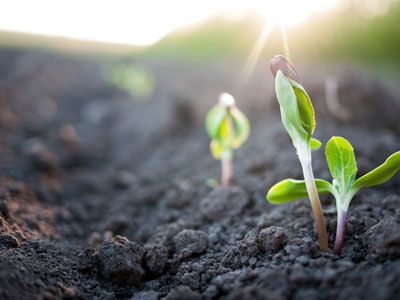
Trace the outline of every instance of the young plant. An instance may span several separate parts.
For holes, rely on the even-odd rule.
[[[316,185],[319,193],[324,194],[331,193],[336,200],[337,214],[338,219],[336,236],[334,248],[335,253],[340,254],[343,245],[347,215],[347,213],[350,203],[354,196],[361,188],[375,186],[384,183],[393,177],[400,169],[400,151],[393,154],[381,165],[358,179],[356,179],[357,166],[352,145],[345,139],[341,137],[332,137],[327,144],[325,153],[330,172],[333,178],[332,184],[322,179],[316,179]],[[273,186],[268,193],[267,198],[271,203],[278,204],[286,203],[300,199],[305,198],[307,194],[305,181],[301,180],[286,179]]]
[[[315,219],[320,248],[323,252],[328,249],[328,242],[324,218],[317,189],[314,179],[312,167],[311,151],[316,150],[321,146],[320,142],[312,137],[316,125],[313,106],[307,93],[300,83],[299,77],[292,63],[283,56],[279,55],[271,60],[270,65],[271,71],[275,78],[275,87],[277,97],[280,107],[282,122],[288,133],[296,150],[302,169],[305,183]]]
[[[220,96],[218,104],[213,107],[208,113],[206,117],[205,124],[207,132],[211,139],[210,148],[212,154],[214,158],[221,161],[221,184],[226,187],[229,186],[233,174],[233,170],[232,161],[233,163],[234,150],[240,147],[247,139],[250,133],[250,125],[248,120],[244,114],[235,106],[235,99],[230,94],[224,93]]]

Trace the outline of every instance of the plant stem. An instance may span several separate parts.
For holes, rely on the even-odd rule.
[[[232,149],[228,148],[226,148],[223,152],[221,158],[221,183],[223,187],[228,187],[230,184],[231,179],[233,175],[233,154]],[[233,139],[234,137],[234,129],[230,106],[226,106],[227,116],[228,129],[229,135],[229,139]]]
[[[221,158],[221,183],[223,187],[227,187],[231,184],[230,183],[232,177],[233,171],[232,154],[231,156],[229,152],[228,154],[223,154]]]
[[[346,223],[347,219],[347,212],[338,207],[337,214],[338,218],[337,219],[337,228],[335,242],[334,249],[334,253],[336,254],[340,254],[341,252],[344,240]]]
[[[309,149],[307,152],[299,154],[299,158],[301,163],[306,186],[310,201],[316,224],[317,232],[319,240],[320,251],[328,251],[328,242],[327,235],[324,218],[319,197],[315,183],[312,167],[311,160],[311,153]]]

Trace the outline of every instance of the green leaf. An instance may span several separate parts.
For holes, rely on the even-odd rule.
[[[234,106],[227,107],[218,103],[207,113],[205,124],[207,132],[211,138],[210,151],[215,159],[220,159],[222,154],[230,153],[234,149],[239,148],[247,139],[250,133],[250,125],[248,120],[244,114],[239,109]]]
[[[322,144],[318,139],[312,138],[311,137],[310,144],[311,150],[314,151],[318,150],[321,146]]]
[[[221,105],[215,105],[209,112],[206,117],[205,125],[207,132],[211,139],[215,139],[218,138],[220,127],[226,115],[226,110],[225,108],[220,106]]]
[[[279,70],[276,75],[275,86],[277,98],[280,105],[281,116],[283,124],[292,140],[295,147],[297,147],[302,141],[307,141],[309,136],[308,131],[303,127],[302,122],[300,115],[299,107],[296,95],[291,83],[289,79]],[[304,120],[307,119],[306,116],[303,116]],[[309,110],[305,109],[303,110],[307,112]]]
[[[302,199],[308,198],[308,194],[304,180],[286,179],[274,185],[268,192],[266,198],[270,203],[275,204],[282,204]],[[333,188],[331,184],[324,180],[320,179],[316,179],[315,181],[318,192],[321,195],[329,193],[332,193]]]
[[[369,187],[381,184],[387,181],[393,177],[396,173],[400,171],[400,150],[390,156],[384,163],[368,173],[356,180],[354,184],[354,189],[357,190],[364,187]]]
[[[308,134],[308,136],[310,139],[312,135],[316,126],[315,115],[311,100],[304,88],[296,81],[290,79],[290,82],[294,90],[297,99],[299,112],[301,120],[304,129]]]
[[[231,117],[229,115],[225,115],[218,129],[217,134],[215,138],[217,140],[222,144],[222,146],[226,147],[230,145],[234,139],[234,130],[233,125],[231,121]]]
[[[221,159],[222,154],[223,152],[223,148],[221,144],[216,140],[212,140],[210,144],[210,150],[212,154],[213,157],[218,160]]]
[[[328,142],[326,146],[325,154],[331,174],[333,178],[333,184],[338,190],[340,194],[346,193],[347,191],[351,189],[354,182],[357,170],[356,162],[352,145],[345,139],[341,137],[332,137]]]
[[[248,120],[244,114],[238,109],[235,107],[230,108],[234,130],[234,134],[235,138],[232,145],[233,148],[239,148],[243,142],[244,142],[248,139],[250,132],[250,125]]]

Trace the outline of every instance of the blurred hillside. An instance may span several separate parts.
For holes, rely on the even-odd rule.
[[[348,61],[368,65],[375,65],[391,66],[396,68],[400,67],[400,2],[395,2],[386,14],[369,18],[359,15],[352,6],[344,10],[321,14],[299,26],[287,27],[287,33],[291,57],[300,57],[304,59],[310,59],[314,62],[323,60],[336,61]],[[189,59],[203,61],[223,58],[245,59],[252,50],[263,28],[263,20],[254,16],[249,16],[237,23],[219,19],[215,19],[196,27],[178,31],[164,38],[158,43],[145,51],[146,55]],[[275,28],[265,42],[262,54],[267,57],[284,51],[281,29]]]
[[[297,61],[319,63],[349,63],[392,72],[400,71],[400,1],[394,1],[387,12],[369,18],[360,14],[351,4],[345,8],[312,16],[308,21],[300,25],[287,27],[288,44],[291,58]],[[244,63],[254,48],[264,25],[264,20],[257,16],[249,15],[237,21],[218,18],[210,19],[194,26],[180,29],[168,35],[154,45],[146,48],[124,45],[118,45],[95,42],[79,41],[57,37],[48,37],[17,33],[10,33],[0,32],[0,47],[29,47],[62,51],[105,55],[123,59],[152,58],[187,60],[203,63],[219,60],[233,61],[237,63]],[[270,57],[278,53],[284,53],[284,45],[281,28],[274,28],[265,41],[260,57]]]
[[[48,36],[17,32],[0,31],[0,47],[7,48],[32,48],[36,49],[79,54],[87,54],[112,55],[110,56],[119,55],[124,55],[131,54],[135,52],[139,52],[142,48],[137,46],[118,44],[114,44],[102,42],[77,40],[73,39],[55,36]]]

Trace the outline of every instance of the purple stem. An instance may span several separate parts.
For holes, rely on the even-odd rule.
[[[339,208],[338,213],[337,229],[335,242],[334,249],[334,253],[339,255],[341,252],[343,245],[345,233],[346,222],[347,212]]]
[[[221,160],[221,185],[224,187],[228,187],[230,184],[233,173],[232,157],[222,157]]]

